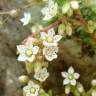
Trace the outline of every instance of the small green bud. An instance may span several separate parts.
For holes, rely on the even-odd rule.
[[[69,11],[70,7],[70,3],[68,2],[64,4],[62,8],[62,13],[65,14]]]
[[[20,82],[25,84],[26,83],[29,81],[29,77],[25,75],[21,75],[18,79]]]
[[[67,14],[69,18],[70,17],[73,15],[73,10],[70,8]]]
[[[28,73],[29,74],[33,72],[34,70],[34,64],[30,63],[26,63],[26,69]]]
[[[58,34],[60,35],[64,35],[65,27],[65,25],[64,24],[60,24],[58,28]]]
[[[69,22],[66,26],[66,33],[69,37],[70,36],[72,35],[72,28],[70,23]]]
[[[89,22],[88,20],[88,29],[90,34],[91,32],[91,34],[95,31],[96,27],[96,23],[94,23],[94,22],[90,20]]]

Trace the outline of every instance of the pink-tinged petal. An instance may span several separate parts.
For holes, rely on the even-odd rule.
[[[26,61],[27,59],[26,55],[24,54],[20,54],[18,58],[18,61]]]
[[[33,49],[33,54],[37,54],[39,50],[39,47],[38,46],[34,46]]]
[[[63,80],[63,85],[66,85],[70,83],[69,78],[68,80],[67,78]]]
[[[57,35],[55,36],[54,37],[54,42],[59,42],[61,40],[62,36],[61,35]]]
[[[77,79],[80,77],[80,74],[76,73],[74,73],[74,78]]]
[[[66,72],[61,72],[62,77],[67,78],[68,77],[68,73]]]
[[[68,70],[68,71],[69,74],[73,74],[74,72],[73,66],[72,68],[71,66]]]
[[[35,55],[33,55],[27,59],[29,62],[33,62],[35,59]]]
[[[76,84],[76,80],[71,80],[70,83],[71,85],[75,86]]]
[[[46,46],[50,46],[50,43],[46,42],[48,41],[43,41],[43,45]]]

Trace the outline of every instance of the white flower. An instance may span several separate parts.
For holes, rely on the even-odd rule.
[[[61,76],[65,78],[63,82],[63,85],[67,85],[70,84],[74,86],[76,85],[76,79],[77,79],[81,76],[77,73],[74,73],[74,71],[73,67],[71,67],[68,69],[68,73],[66,72],[62,72],[61,74],[63,75]]]
[[[40,86],[39,85],[34,83],[33,81],[30,81],[29,80],[28,85],[23,88],[23,95],[26,96],[38,96],[40,88]]]
[[[24,17],[19,20],[23,23],[23,26],[25,26],[29,24],[31,20],[31,13],[24,13]]]
[[[71,5],[72,9],[77,10],[75,9],[79,9],[79,5],[78,1],[74,0],[72,2],[71,0]]]
[[[48,47],[44,47],[43,50],[43,55],[45,55],[45,57],[48,61],[52,61],[52,60],[57,58],[58,47],[52,46],[46,46]]]
[[[43,68],[40,70],[36,73],[35,72],[34,78],[42,82],[43,82],[48,78],[49,74],[49,71],[48,73],[46,68]]]
[[[58,11],[58,4],[56,2],[55,4],[53,0],[48,0],[48,5],[46,7],[41,10],[41,11],[44,16],[43,20],[47,20],[51,19],[56,16],[56,15]]]
[[[62,36],[60,35],[55,35],[55,32],[53,28],[49,30],[48,29],[48,33],[43,32],[39,33],[41,34],[41,38],[43,41],[43,45],[48,46],[57,46],[59,41],[61,40]]]
[[[39,51],[39,47],[37,46],[33,46],[32,44],[28,44],[26,45],[18,45],[17,48],[19,54],[20,54],[18,58],[18,61],[26,61],[33,62],[35,60],[35,56],[38,52]]]

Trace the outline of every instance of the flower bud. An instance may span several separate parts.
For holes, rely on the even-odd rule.
[[[92,80],[91,83],[92,86],[96,86],[96,80]]]
[[[65,14],[69,11],[70,7],[70,3],[68,2],[69,3],[65,3],[62,8],[62,13]]]
[[[82,84],[77,84],[77,89],[81,94],[84,90],[84,88]]]
[[[23,75],[19,77],[18,80],[22,83],[27,83],[29,81],[29,77],[25,75]]]
[[[9,15],[13,17],[17,16],[18,11],[14,9],[10,11],[9,14]]]
[[[69,22],[66,26],[66,33],[69,37],[70,36],[72,35],[72,28],[70,23]]]
[[[67,86],[65,86],[65,93],[68,94],[70,93],[71,89],[69,85]]]
[[[72,9],[77,10],[75,9],[79,9],[79,5],[78,1],[74,0],[72,2],[71,0],[71,5]]]
[[[92,92],[92,96],[96,96],[96,90],[93,90]]]
[[[60,35],[64,35],[65,27],[65,25],[64,24],[60,24],[58,28],[58,34]]]

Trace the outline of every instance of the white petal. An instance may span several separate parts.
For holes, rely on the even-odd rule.
[[[41,12],[43,15],[47,15],[49,13],[49,9],[46,7],[42,9]]]
[[[71,85],[75,86],[76,84],[76,80],[72,80],[70,81]]]
[[[51,15],[47,15],[43,18],[44,22],[45,20],[49,20],[53,18]]]
[[[48,35],[52,37],[55,35],[55,30],[52,28],[48,30]]]
[[[26,61],[27,59],[26,55],[24,54],[20,54],[18,58],[18,61]]]
[[[39,49],[39,47],[38,46],[34,46],[33,49],[33,54],[37,54]]]
[[[59,42],[61,40],[62,36],[61,35],[57,35],[55,36],[54,37],[54,42]]]
[[[77,79],[80,77],[80,74],[76,73],[74,73],[74,78]]]
[[[28,58],[29,63],[30,62],[33,62],[35,59],[35,55],[32,55],[32,56]]]
[[[24,53],[26,48],[25,47],[24,45],[17,45],[17,51],[20,53]]]
[[[53,59],[51,56],[45,55],[45,57],[48,61],[52,61]]]
[[[48,35],[44,32],[41,32],[40,35],[41,35],[41,39],[45,40],[47,36]]]
[[[68,73],[66,72],[61,72],[62,77],[66,78],[67,76],[68,78]]]
[[[53,55],[52,53],[52,58],[55,59],[58,57],[56,53],[54,53]]]
[[[74,72],[74,70],[72,66],[68,69],[68,73],[71,74],[75,73]]]
[[[23,90],[26,94],[28,92],[30,88],[28,86],[24,86],[26,87],[23,87]]]
[[[32,43],[27,43],[26,45],[26,49],[33,49],[33,47]]]
[[[49,46],[58,46],[58,43],[56,42],[52,42],[54,43],[50,43]]]
[[[66,85],[70,83],[69,79],[65,78],[67,79],[64,79],[63,84],[64,85]]]

